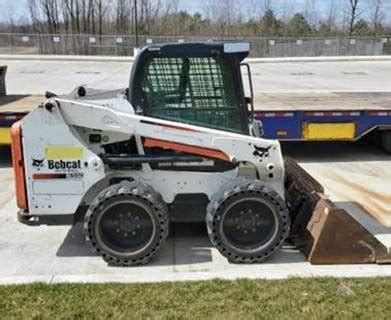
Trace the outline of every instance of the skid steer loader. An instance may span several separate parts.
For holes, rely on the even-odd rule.
[[[171,221],[205,221],[211,242],[229,261],[241,263],[261,262],[277,251],[289,236],[297,242],[302,241],[312,262],[344,262],[347,255],[360,255],[356,262],[375,261],[386,254],[373,243],[362,246],[353,253],[345,251],[340,254],[334,247],[331,258],[325,248],[330,240],[322,243],[318,238],[309,245],[308,236],[312,234],[306,227],[315,214],[333,216],[337,211],[324,197],[322,187],[292,160],[283,158],[279,142],[263,139],[261,125],[254,120],[250,67],[242,62],[250,50],[248,43],[209,43],[156,44],[144,48],[135,59],[128,89],[115,91],[100,91],[81,86],[68,95],[61,97],[47,92],[47,100],[12,127],[12,143],[19,221],[29,225],[74,223],[83,220],[86,240],[97,254],[110,264],[123,266],[144,264],[151,260],[161,249],[169,233],[169,226]],[[245,96],[241,67],[248,69],[250,97]],[[356,245],[360,238],[354,242],[345,242],[345,246]]]

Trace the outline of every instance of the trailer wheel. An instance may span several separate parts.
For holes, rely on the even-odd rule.
[[[382,145],[384,149],[387,153],[391,153],[391,131],[389,130],[386,130],[382,131]]]
[[[102,256],[105,261],[111,265],[124,266],[142,265],[148,263],[157,253],[162,247],[168,235],[169,223],[169,217],[166,205],[158,193],[157,193],[150,187],[140,182],[134,181],[123,181],[123,182],[113,185],[105,189],[98,195],[90,206],[86,214],[84,222],[84,231],[86,240],[92,247],[94,252]]]
[[[254,263],[263,261],[279,249],[289,234],[290,222],[288,210],[283,200],[278,194],[269,187],[264,186],[262,182],[244,179],[224,188],[212,198],[208,206],[206,219],[208,232],[211,242],[230,262],[239,263]]]

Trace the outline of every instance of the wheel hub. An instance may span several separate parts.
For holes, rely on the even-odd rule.
[[[155,226],[148,211],[140,206],[130,202],[121,202],[107,208],[102,217],[99,231],[102,239],[107,246],[113,250],[123,253],[135,252],[143,248],[148,245],[154,233]]]
[[[123,232],[121,233],[127,233],[131,236],[132,235],[136,235],[138,230],[139,232],[141,228],[140,219],[139,215],[135,215],[131,212],[127,212],[126,214],[119,214],[119,219],[115,221],[118,225],[120,227],[116,229],[117,234],[118,233]],[[126,236],[125,234],[123,235]]]
[[[247,199],[235,202],[227,208],[222,218],[223,219],[222,223],[223,233],[228,241],[234,246],[240,249],[246,250],[258,248],[266,244],[272,236],[276,227],[275,217],[270,207],[263,202],[255,198],[253,199]]]

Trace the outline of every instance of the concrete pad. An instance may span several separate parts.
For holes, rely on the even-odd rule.
[[[391,70],[391,61],[334,61],[312,62],[300,61],[286,62],[281,61],[265,63],[251,63],[255,96],[266,93],[353,92],[390,92],[389,77]],[[5,60],[0,58],[0,65],[8,65],[7,80],[7,89],[9,94],[24,94],[43,95],[45,91],[51,91],[61,95],[69,92],[76,87],[83,84],[100,89],[107,89],[111,90],[128,87],[132,62],[128,60],[110,61],[103,60],[95,61],[51,60],[26,60],[25,58],[17,60]]]
[[[265,263],[252,265],[237,265],[228,263],[210,243],[203,224],[177,224],[173,226],[167,244],[156,258],[147,266],[123,268],[109,267],[100,257],[94,256],[84,242],[81,224],[73,226],[51,226],[29,227],[17,222],[12,172],[7,148],[0,148],[0,231],[1,237],[0,244],[0,284],[44,282],[49,283],[76,282],[140,282],[202,280],[218,278],[227,279],[249,278],[254,279],[283,279],[296,276],[303,277],[333,276],[338,277],[364,277],[391,276],[391,267],[386,265],[334,265],[315,266],[306,262],[304,256],[293,247],[286,245],[275,255]],[[312,144],[302,150],[293,144],[283,144],[288,154],[298,157],[303,165],[319,175],[320,170],[345,161],[351,161],[352,150],[340,152],[335,156],[319,151],[326,148],[323,144]],[[356,162],[365,157],[372,157],[373,149],[357,145],[352,146]],[[340,151],[346,149],[346,144],[331,144]],[[314,153],[309,150],[318,150]]]

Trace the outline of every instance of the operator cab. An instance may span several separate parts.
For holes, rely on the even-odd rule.
[[[252,89],[250,73],[247,64],[251,93],[250,99],[245,97],[241,72],[242,61],[248,56],[250,48],[249,43],[228,42],[228,43],[207,42],[203,43],[182,43],[151,45],[144,48],[136,58],[130,80],[129,101],[134,107],[137,114],[185,123],[249,135],[249,123],[252,119]]]

